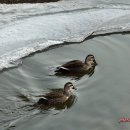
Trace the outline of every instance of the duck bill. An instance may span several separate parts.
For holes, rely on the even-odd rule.
[[[98,64],[94,59],[94,65],[97,66]]]
[[[78,89],[73,86],[73,88],[72,89],[76,90]]]

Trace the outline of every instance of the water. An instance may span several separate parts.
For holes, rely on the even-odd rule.
[[[130,100],[129,89],[130,84],[129,79],[130,71],[129,67],[130,63],[129,57],[130,53],[129,49],[130,47],[130,35],[128,32],[130,31],[130,2],[127,0],[121,1],[123,0],[77,0],[76,2],[73,0],[62,0],[56,3],[38,4],[0,5],[0,71],[0,84],[0,130],[21,130],[25,129],[30,130],[49,130],[51,129],[56,130],[61,129],[65,130],[69,129],[74,130],[116,130],[129,129],[130,127],[129,123],[118,123],[118,120],[123,117],[130,117],[129,109],[130,107],[129,98]],[[74,92],[75,98],[68,106],[58,110],[53,109],[47,110],[42,110],[31,106],[39,100],[37,96],[49,91],[51,89],[63,88],[64,84],[69,81],[70,81],[76,86],[78,90]],[[75,59],[85,60],[86,55],[90,54],[94,54],[94,55],[98,64],[95,69],[95,73],[90,77],[86,75],[79,80],[77,80],[67,77],[58,77],[53,75],[54,68],[68,61]],[[101,34],[104,34],[124,32],[124,31],[128,33],[125,35],[121,34],[116,34],[105,36],[97,36]],[[39,51],[44,51],[36,54],[33,53]],[[57,45],[59,46],[52,47],[52,45]],[[12,67],[18,67],[16,68],[8,69]],[[68,43],[65,46],[64,43]]]
[[[130,87],[129,89],[130,84],[129,79],[130,71],[129,67],[130,63],[129,57],[130,53],[129,49],[130,45],[130,34],[123,35],[121,34],[114,34],[116,35],[103,36],[94,38],[83,42],[79,44],[71,44],[63,46],[56,47],[47,51],[33,55],[23,60],[23,64],[17,68],[12,69],[5,71],[0,74],[0,112],[1,128],[2,130],[7,128],[12,129],[20,130],[24,129],[33,130],[37,129],[38,130],[48,130],[52,129],[56,130],[60,128],[64,130],[68,129],[75,130],[89,129],[92,130],[111,130],[109,129],[116,130],[129,129],[130,127],[129,123],[124,123],[119,124],[118,121],[121,117],[130,117],[129,111],[130,105],[129,101],[130,97],[129,93]],[[53,109],[48,111],[42,110],[28,106],[34,103],[38,100],[35,96],[47,91],[50,89],[63,88],[64,84],[70,80],[78,89],[74,94],[77,98],[76,102],[68,109],[55,110]],[[94,55],[98,64],[95,70],[95,72],[90,78],[86,75],[79,80],[74,80],[68,77],[63,77],[49,76],[54,72],[49,68],[52,68],[62,64],[69,60],[76,59],[84,60],[84,58],[90,53]]]
[[[16,66],[20,63],[18,60],[34,52],[44,49],[48,48],[50,46],[57,44],[61,44],[65,42],[80,42],[89,36],[94,35],[110,33],[117,32],[130,31],[130,6],[128,1],[124,2],[117,1],[91,0],[77,0],[76,2],[73,0],[63,0],[58,2],[43,4],[30,4],[6,5],[0,4],[0,63],[0,70]]]

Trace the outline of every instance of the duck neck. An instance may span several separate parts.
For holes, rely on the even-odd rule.
[[[69,97],[71,97],[69,96],[73,93],[69,90],[64,89],[64,94]]]
[[[88,61],[86,57],[84,64],[88,64]]]
[[[92,60],[93,61],[88,61],[86,58],[84,64],[86,64],[88,66],[93,66],[95,62]]]

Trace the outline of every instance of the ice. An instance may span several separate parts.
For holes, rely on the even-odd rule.
[[[125,5],[125,4],[121,6],[120,3],[111,5],[111,3],[105,2],[96,2],[96,0],[76,0],[78,1],[71,0],[65,1],[63,0],[55,3],[39,4],[29,4],[7,5],[0,5],[0,70],[18,65],[19,62],[16,62],[20,59],[28,55],[37,51],[46,49],[50,46],[57,44],[61,44],[65,42],[78,42],[82,41],[87,37],[91,35],[105,34],[110,33],[117,32],[130,31],[130,23],[129,25],[130,17],[130,5]]]

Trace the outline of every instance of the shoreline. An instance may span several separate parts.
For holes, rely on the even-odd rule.
[[[0,4],[13,4],[26,3],[45,3],[54,2],[61,1],[59,0],[0,0]]]

